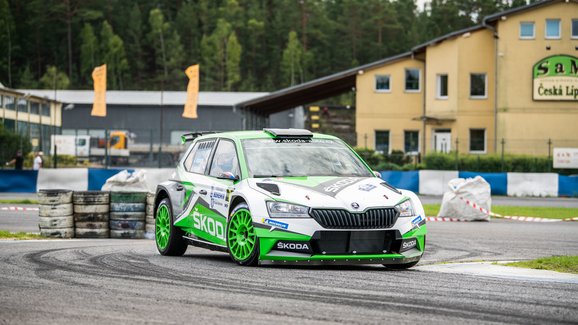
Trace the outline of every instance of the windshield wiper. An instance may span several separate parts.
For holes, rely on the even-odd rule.
[[[257,175],[253,175],[254,178],[260,178],[277,177],[284,177],[279,175],[275,175],[269,174],[270,175],[265,174],[261,174]]]

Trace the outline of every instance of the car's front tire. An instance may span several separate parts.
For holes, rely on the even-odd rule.
[[[155,240],[157,248],[161,255],[170,256],[182,256],[185,252],[188,246],[187,242],[183,238],[184,234],[183,230],[173,225],[174,223],[172,209],[169,198],[164,198],[158,205],[156,209],[155,228]]]
[[[232,211],[227,224],[227,244],[231,258],[240,265],[249,266],[257,265],[259,253],[259,243],[253,223],[251,213],[247,204],[245,203],[240,203]]]

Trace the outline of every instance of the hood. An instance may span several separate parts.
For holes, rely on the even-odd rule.
[[[248,179],[249,187],[269,196],[273,199],[308,206],[314,208],[332,208],[345,209],[354,212],[360,212],[372,207],[392,207],[399,203],[404,197],[403,195],[385,185],[382,179],[375,177],[334,177],[317,176],[313,177],[295,177],[261,178]]]

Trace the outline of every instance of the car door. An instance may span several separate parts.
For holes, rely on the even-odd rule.
[[[192,189],[191,196],[184,211],[185,215],[181,216],[174,224],[191,233],[199,239],[220,245],[225,245],[225,234],[226,218],[214,209],[214,204],[211,203],[211,197],[215,191],[213,180],[208,175],[209,169],[218,139],[214,138],[205,140],[198,141],[185,160],[183,166],[186,172],[186,178]]]
[[[234,182],[240,178],[240,172],[237,152],[235,144],[232,140],[226,139],[220,139],[215,150],[208,172],[210,184],[210,208],[214,210],[226,220],[228,216],[230,200],[230,194],[233,190]]]

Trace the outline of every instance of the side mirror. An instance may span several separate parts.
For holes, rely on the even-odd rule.
[[[382,178],[381,173],[377,171],[373,171],[374,175],[379,178],[381,179]]]

